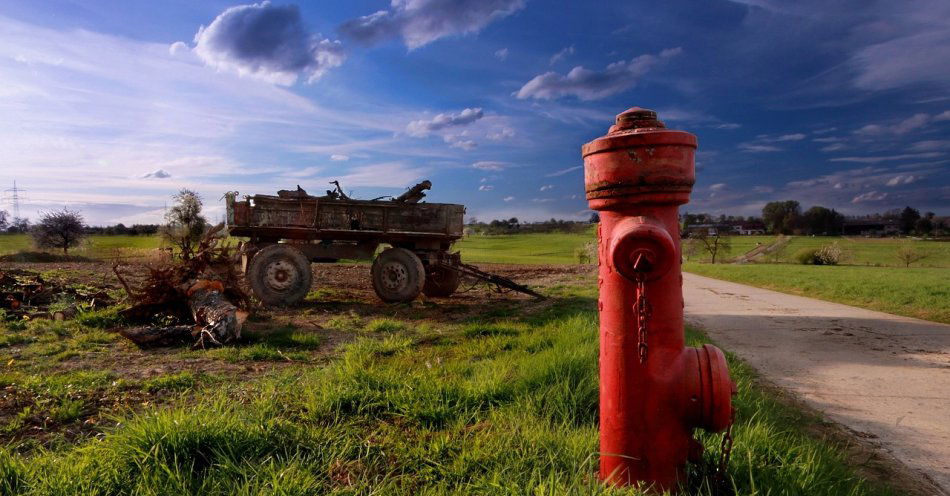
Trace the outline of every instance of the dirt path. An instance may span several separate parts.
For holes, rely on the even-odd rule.
[[[688,321],[704,328],[719,344],[740,356],[772,382],[794,393],[808,405],[822,412],[830,419],[843,425],[872,446],[887,453],[940,486],[945,494],[950,494],[950,326],[761,289],[684,273],[684,294]]]

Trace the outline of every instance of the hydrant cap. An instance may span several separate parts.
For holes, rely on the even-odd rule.
[[[617,115],[615,125],[610,128],[608,135],[627,130],[648,128],[653,129],[660,129],[665,128],[665,124],[658,120],[657,113],[652,110],[639,107],[632,107]]]

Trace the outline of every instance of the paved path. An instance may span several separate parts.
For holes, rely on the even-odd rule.
[[[808,404],[850,429],[942,487],[950,495],[950,326],[761,289],[685,273],[684,282],[687,320],[704,328],[717,343],[739,355],[772,382],[795,393]]]

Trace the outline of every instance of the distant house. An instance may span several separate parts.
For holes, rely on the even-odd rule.
[[[848,236],[882,237],[889,236],[895,236],[900,234],[900,228],[897,221],[888,219],[846,219],[843,225],[842,230],[843,235]]]
[[[737,223],[732,226],[734,232],[739,235],[764,235],[766,232],[764,223],[758,222],[744,222],[742,223]]]
[[[686,234],[704,234],[708,236],[729,235],[733,233],[733,229],[730,224],[722,223],[715,224],[699,224],[689,225],[686,229]]]

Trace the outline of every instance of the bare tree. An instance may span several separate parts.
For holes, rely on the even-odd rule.
[[[896,255],[901,262],[907,267],[927,257],[918,251],[915,247],[908,243],[905,243],[896,250]]]
[[[187,260],[191,258],[197,245],[208,228],[208,222],[201,212],[203,204],[201,197],[195,192],[187,189],[183,189],[171,197],[176,203],[165,215],[166,224],[161,230],[163,238],[170,243],[182,259]]]
[[[30,230],[35,245],[41,249],[62,249],[64,254],[68,256],[68,249],[77,246],[85,237],[85,226],[83,217],[77,212],[65,208],[60,211],[49,212],[42,214],[40,222]]]
[[[732,249],[730,236],[721,236],[718,230],[713,236],[704,230],[691,234],[691,237],[699,242],[704,251],[710,254],[711,258],[711,263],[715,264],[717,256],[728,254]]]
[[[685,256],[686,261],[690,261],[691,257],[697,255],[701,248],[702,244],[697,238],[689,237],[681,242],[681,251],[683,256]]]
[[[0,232],[4,231],[7,229],[9,222],[9,216],[8,212],[4,210],[0,210]]]

